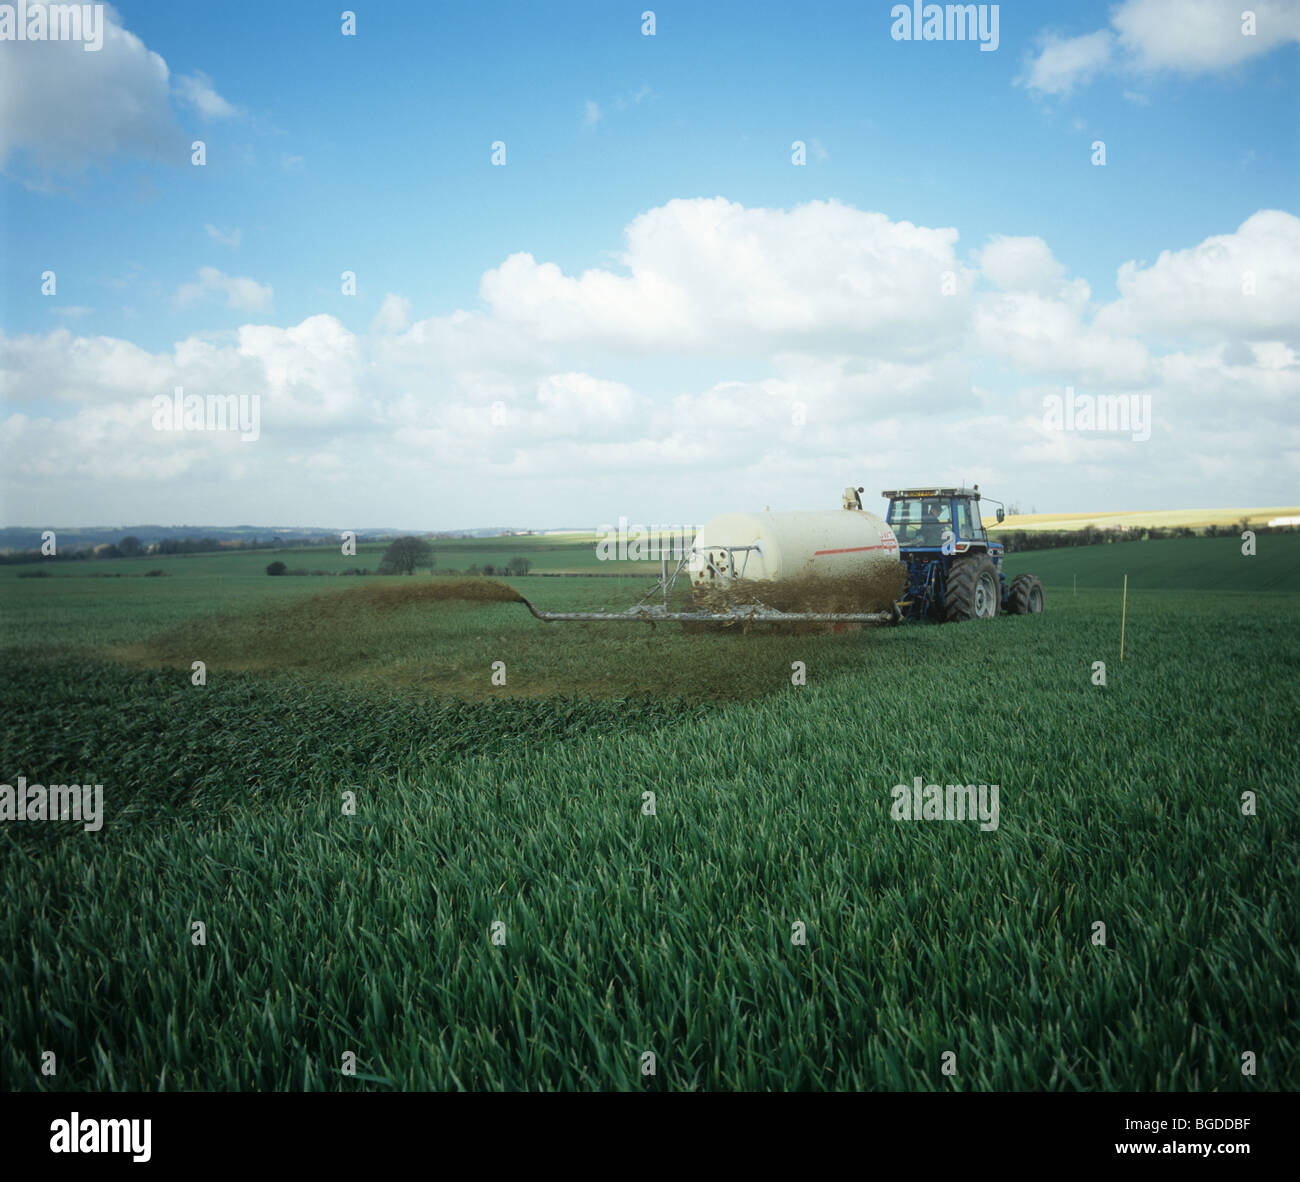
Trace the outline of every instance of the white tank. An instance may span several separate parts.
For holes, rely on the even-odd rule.
[[[864,510],[844,509],[840,510],[749,513],[730,513],[717,516],[698,530],[689,569],[694,586],[729,580],[733,562],[735,576],[747,579],[777,579],[811,574],[836,578],[861,574],[876,564],[899,562],[898,541],[886,521]],[[757,546],[756,550],[734,551],[729,559],[726,547]]]

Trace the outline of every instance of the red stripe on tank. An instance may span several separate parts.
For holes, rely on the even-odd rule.
[[[897,544],[883,544],[881,545],[836,549],[822,550],[816,551],[814,556],[830,555],[837,554],[878,550],[888,550],[897,549]]]

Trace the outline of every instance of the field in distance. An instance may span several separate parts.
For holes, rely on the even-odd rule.
[[[141,575],[154,568],[179,577],[227,577],[264,575],[267,565],[278,560],[291,569],[337,573],[363,568],[375,574],[388,542],[358,542],[355,555],[343,555],[341,544],[284,548],[250,549],[225,548],[198,554],[163,555],[151,554],[130,558],[103,558],[77,562],[35,562],[0,565],[0,580],[41,569],[53,576]],[[450,570],[464,571],[471,566],[502,568],[515,556],[525,557],[531,563],[530,574],[658,574],[659,561],[638,563],[601,561],[596,554],[596,534],[576,534],[530,535],[459,539],[429,538],[435,573]]]
[[[1156,510],[1139,510],[1114,512],[1010,515],[999,526],[994,515],[983,518],[986,528],[996,531],[1035,530],[1080,530],[1090,526],[1097,529],[1138,528],[1172,529],[1181,527],[1200,529],[1210,526],[1232,526],[1244,520],[1251,526],[1264,525],[1277,518],[1289,518],[1293,523],[1300,522],[1300,507]]]

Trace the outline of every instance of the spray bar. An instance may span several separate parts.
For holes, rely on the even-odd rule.
[[[739,606],[727,612],[672,612],[661,606],[638,606],[622,612],[539,612],[528,600],[520,597],[534,617],[545,622],[634,622],[657,623],[661,622],[826,623],[884,623],[897,619],[894,611],[840,614],[830,613],[784,612],[759,605]]]

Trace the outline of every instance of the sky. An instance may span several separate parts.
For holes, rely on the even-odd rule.
[[[0,524],[46,527],[143,523],[441,529],[495,525],[594,528],[611,521],[696,525],[725,510],[835,508],[850,483],[876,511],[884,487],[968,482],[1027,513],[1300,504],[1300,2],[1258,0],[1243,27],[1244,0],[984,5],[968,39],[894,3],[411,3],[340,4],[103,4],[100,42],[17,38],[0,23]],[[247,415],[243,430],[193,429],[214,401],[235,398]],[[201,411],[183,430],[165,419],[178,387]]]

